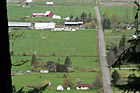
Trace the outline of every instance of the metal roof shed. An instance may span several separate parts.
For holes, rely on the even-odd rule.
[[[10,27],[31,27],[31,23],[23,23],[13,22],[9,22],[8,25]]]

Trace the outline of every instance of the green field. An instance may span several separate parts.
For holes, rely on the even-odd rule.
[[[92,18],[95,14],[94,15],[94,10],[93,6],[83,6],[85,7],[81,6],[55,6],[51,7],[43,6],[27,7],[22,8],[22,7],[17,6],[17,5],[18,4],[14,5],[16,3],[8,3],[7,9],[8,13],[7,11],[8,15],[8,20],[11,21],[23,21],[22,19],[19,18],[23,18],[27,16],[31,16],[32,13],[45,13],[47,11],[52,11],[53,14],[61,16],[61,18],[70,17],[72,14],[74,18],[79,17],[81,16],[82,12],[88,13],[87,14],[87,16],[90,12],[92,14]],[[37,21],[40,22],[48,22],[53,21],[57,23],[58,22],[62,22],[61,25],[63,22],[63,20],[62,19],[58,20],[55,20],[51,18],[39,17],[41,18],[28,18],[24,19],[24,21],[35,22]]]
[[[92,83],[95,79],[97,74],[101,76],[101,72],[100,63],[95,61],[100,58],[96,57],[82,57],[85,56],[93,56],[97,55],[96,40],[97,40],[96,31],[97,30],[79,30],[75,32],[56,32],[41,30],[25,30],[21,29],[23,30],[18,30],[17,29],[16,34],[25,32],[24,33],[25,37],[17,39],[18,40],[10,40],[11,44],[14,42],[14,46],[11,46],[11,50],[14,51],[14,56],[10,57],[12,58],[12,63],[20,62],[21,59],[27,60],[25,59],[31,60],[32,56],[22,56],[24,51],[27,55],[31,55],[36,51],[37,51],[37,55],[48,55],[48,57],[39,57],[39,56],[36,58],[40,58],[39,62],[44,62],[53,61],[61,64],[65,64],[64,63],[66,57],[60,57],[68,55],[72,56],[74,57],[70,57],[72,62],[71,69],[73,72],[68,73],[74,83],[74,87],[72,87],[71,91],[64,90],[64,92],[68,93],[66,92],[72,93],[70,92],[79,93],[96,93],[97,88],[93,88],[89,91],[78,91],[75,89],[76,83],[76,78],[80,78],[81,79],[83,84],[92,84]],[[64,73],[56,73],[42,74],[41,73],[42,78],[38,78],[41,76],[40,75],[39,73],[32,73],[31,75],[25,74],[27,75],[17,75],[12,77],[13,83],[16,87],[17,90],[21,88],[23,85],[25,90],[29,90],[31,88],[27,88],[26,86],[31,85],[43,85],[43,81],[49,81],[53,84],[52,85],[50,90],[45,90],[45,93],[55,93],[56,91],[56,87],[59,85],[63,85],[63,82],[64,78],[62,78],[62,77]],[[12,68],[12,73],[15,72],[19,72],[23,73],[30,69],[31,65],[30,60],[29,62],[23,65],[18,67],[14,66]],[[55,57],[51,57],[52,53],[55,53],[56,55]],[[87,69],[82,70],[81,67],[85,67]],[[58,61],[57,58],[61,58],[61,61]],[[96,71],[94,72],[88,72],[92,70]],[[15,32],[15,29],[10,31]],[[37,68],[37,70],[41,69],[42,68]],[[81,69],[75,69],[77,68],[75,67],[79,68]],[[82,72],[85,71],[87,72]]]
[[[9,41],[12,42],[10,43],[15,42],[13,48],[11,45],[11,50],[15,52],[13,53],[16,55],[20,54],[21,55],[24,51],[26,54],[30,54],[32,55],[36,50],[38,55],[52,55],[52,53],[55,53],[57,55],[76,55],[80,56],[89,55],[95,55],[97,54],[96,47],[96,31],[94,30],[82,30],[74,32],[57,32],[36,30],[20,30],[16,32],[19,33],[24,33],[26,36],[15,41],[13,40]]]
[[[65,73],[50,73],[48,74],[36,74],[26,75],[22,75],[14,76],[12,77],[13,83],[14,84],[16,85],[16,89],[20,89],[24,84],[25,88],[24,89],[26,90],[31,89],[25,86],[32,85],[36,85],[38,84],[43,85],[43,81],[47,81],[46,80],[51,82],[52,86],[51,84],[51,89],[49,90],[45,90],[45,92],[43,93],[55,93],[57,92],[56,89],[58,85],[63,85],[63,79],[64,81],[63,74]],[[95,72],[76,72],[72,73],[68,73],[72,80],[74,84],[74,86],[78,85],[76,83],[76,78],[79,78],[84,81],[81,82],[84,84],[92,84],[92,83],[95,79],[97,73]],[[76,87],[72,87],[70,91],[68,91],[67,92],[66,87],[63,92],[65,93],[69,92],[67,93],[96,93],[96,90],[98,89],[92,89],[88,91],[78,91],[74,88]],[[38,78],[40,77],[40,75],[42,76],[42,78]]]

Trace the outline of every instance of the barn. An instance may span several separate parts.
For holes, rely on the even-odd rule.
[[[32,13],[31,17],[44,17],[44,13]]]
[[[44,17],[52,17],[54,14],[50,11],[46,11],[44,15],[46,16]]]
[[[55,4],[52,2],[46,2],[46,5],[49,6],[53,6]]]
[[[35,23],[35,29],[54,29],[55,27],[55,23],[53,22],[49,22],[51,23]]]
[[[65,22],[64,24],[67,26],[79,26],[83,24],[83,22]]]
[[[77,90],[90,90],[90,86],[91,88],[90,84],[78,84],[76,87]]]
[[[25,23],[13,22],[8,22],[8,26],[11,27],[31,27],[32,24],[30,23]]]

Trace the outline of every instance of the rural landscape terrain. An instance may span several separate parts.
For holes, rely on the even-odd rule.
[[[140,19],[137,12],[137,7],[133,0],[67,0],[7,0],[7,4],[8,22],[9,29],[10,49],[12,65],[12,77],[13,93],[20,93],[17,91],[23,91],[26,93],[55,93],[59,92],[70,93],[123,93],[123,88],[121,91],[117,85],[129,84],[134,81],[134,78],[139,77],[140,73],[136,70],[139,70],[139,65],[132,63],[127,64],[127,62],[123,63],[120,67],[115,65],[120,55],[131,46],[127,41],[135,38],[137,29]],[[44,91],[42,87],[46,87]]]

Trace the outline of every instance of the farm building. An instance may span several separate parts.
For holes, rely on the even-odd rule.
[[[31,23],[24,23],[12,22],[8,22],[8,26],[11,27],[31,27]]]
[[[46,5],[49,6],[53,6],[55,4],[52,2],[46,2]]]
[[[55,23],[53,22],[49,23],[35,23],[35,29],[54,29],[55,27]]]
[[[46,70],[40,70],[40,73],[48,73],[50,71]]]
[[[57,91],[63,91],[64,90],[63,86],[59,85],[57,87]]]
[[[44,17],[52,17],[53,15],[54,14],[50,11],[46,11],[44,15],[46,16]]]
[[[78,84],[76,87],[77,90],[89,90],[91,86],[89,85],[91,84]]]
[[[26,0],[26,3],[31,3],[33,1],[31,0]]]
[[[44,17],[44,13],[32,13],[31,17]]]
[[[55,19],[61,19],[61,16],[55,15],[53,15],[52,18]]]
[[[65,22],[64,25],[69,26],[78,26],[83,24],[83,22]]]

